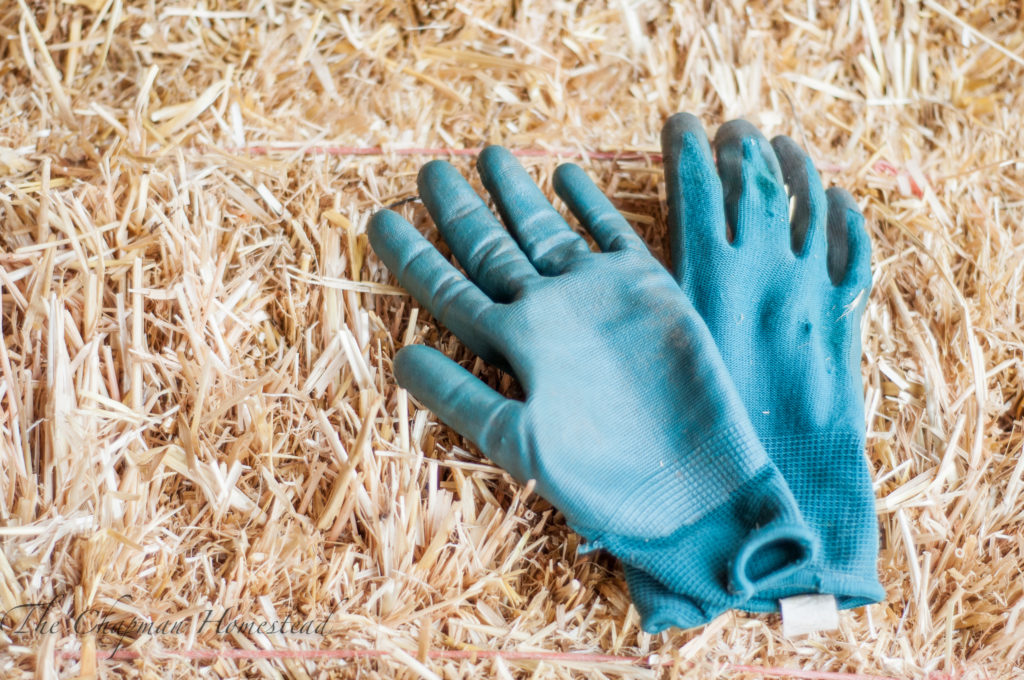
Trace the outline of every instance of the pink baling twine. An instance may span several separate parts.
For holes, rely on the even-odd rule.
[[[257,145],[228,149],[235,153],[248,153],[254,155],[266,155],[276,152],[300,151],[304,154],[342,156],[476,156],[480,154],[481,148],[446,148],[442,147],[400,148],[329,146],[304,146],[296,144],[278,146],[263,146]],[[520,157],[554,157],[596,160],[629,161],[651,161],[660,163],[663,159],[662,154],[654,152],[626,151],[588,151],[576,149],[558,148],[544,149],[525,148],[510,150],[513,155]],[[876,161],[872,166],[876,171],[893,176],[901,174],[898,168],[888,161],[882,159]],[[912,176],[908,176],[909,184],[912,194],[918,198],[923,198],[924,192]],[[835,166],[821,166],[820,170],[837,171],[842,169]]]
[[[667,668],[686,663],[670,659],[663,662],[658,655],[635,656],[561,652],[525,652],[494,650],[442,650],[432,649],[425,652],[425,658],[440,660],[464,660],[501,659],[509,661],[538,661],[576,663],[598,663],[628,665],[650,668]],[[277,659],[298,660],[349,660],[393,657],[393,653],[380,649],[251,650],[234,648],[222,649],[199,649],[185,650],[163,650],[151,652],[154,658],[168,657],[202,661],[214,661],[219,659],[242,660],[273,660]],[[843,672],[821,671],[739,664],[726,664],[721,670],[728,672],[757,674],[763,677],[790,678],[797,680],[901,680],[895,677]],[[128,661],[144,658],[144,652],[125,649],[114,651],[96,651],[96,659]],[[930,673],[926,680],[951,680],[955,676],[945,673]],[[68,651],[61,654],[65,658],[81,660],[81,651]]]

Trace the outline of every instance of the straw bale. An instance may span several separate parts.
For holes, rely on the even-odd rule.
[[[64,614],[53,633],[0,631],[2,677],[191,676],[201,667],[215,677],[774,677],[766,667],[901,677],[1008,677],[1024,675],[1024,305],[1023,10],[1018,2],[944,0],[722,3],[608,1],[365,3],[325,0],[18,0],[0,3],[0,609],[53,600]],[[870,219],[875,275],[863,333],[869,449],[882,531],[880,568],[887,602],[843,614],[839,631],[786,640],[776,617],[729,613],[701,630],[644,635],[615,561],[577,553],[579,540],[550,506],[497,469],[393,384],[390,361],[397,347],[420,342],[438,346],[499,388],[515,392],[511,379],[482,364],[400,290],[366,244],[365,223],[374,210],[393,204],[436,238],[415,197],[415,174],[428,157],[446,156],[469,175],[473,150],[497,142],[519,151],[545,191],[560,160],[578,159],[661,257],[666,251],[663,174],[657,152],[661,122],[678,109],[694,112],[712,129],[729,118],[747,117],[769,134],[787,133],[805,145],[827,182],[851,189]],[[206,610],[227,607],[238,620],[333,617],[324,636],[196,629]],[[118,636],[75,632],[72,616],[110,611],[111,621],[188,622],[182,634],[129,636],[120,644],[137,658],[107,660]],[[208,650],[351,650],[349,658],[190,659],[174,652]],[[568,652],[641,658],[568,660],[549,655]]]

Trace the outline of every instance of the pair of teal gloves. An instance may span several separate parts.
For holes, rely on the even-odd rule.
[[[768,141],[745,120],[723,124],[711,146],[697,118],[681,113],[668,120],[662,136],[669,208],[672,271],[666,269],[577,165],[561,165],[554,176],[554,189],[593,239],[597,251],[565,222],[507,149],[492,146],[481,152],[477,167],[506,227],[454,168],[441,160],[425,164],[418,177],[419,195],[463,271],[457,269],[405,219],[387,209],[374,215],[367,230],[375,252],[414,298],[483,360],[515,375],[525,392],[525,401],[507,399],[437,350],[424,346],[405,346],[393,358],[398,383],[521,483],[536,479],[536,491],[558,508],[591,549],[606,549],[624,563],[630,592],[648,632],[701,625],[730,608],[775,612],[781,598],[808,593],[831,593],[843,609],[883,599],[876,573],[877,529],[873,494],[864,453],[864,423],[860,360],[860,318],[870,286],[870,247],[861,214],[848,192],[824,189],[810,160],[789,137]]]

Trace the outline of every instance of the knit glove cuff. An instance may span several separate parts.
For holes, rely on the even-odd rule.
[[[766,463],[739,479],[734,476],[727,493],[718,496],[699,514],[666,537],[646,540],[604,532],[597,528],[572,526],[590,542],[583,550],[605,549],[630,566],[642,570],[652,580],[676,593],[674,599],[650,598],[650,606],[631,580],[630,587],[644,623],[645,630],[662,629],[668,625],[686,628],[704,624],[727,609],[740,605],[756,593],[783,581],[816,557],[817,544],[781,474],[771,463]],[[732,460],[764,460],[760,443],[746,427],[728,429],[709,439],[716,448],[716,459],[723,463]],[[722,480],[716,480],[718,489],[726,488]]]

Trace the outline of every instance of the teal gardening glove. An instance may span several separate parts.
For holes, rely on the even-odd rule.
[[[680,113],[667,121],[662,137],[669,209],[669,226],[675,277],[707,325],[764,447],[785,478],[820,546],[816,557],[783,578],[762,586],[740,608],[756,612],[777,611],[779,598],[808,593],[834,594],[839,608],[851,608],[885,599],[876,571],[878,539],[873,490],[865,456],[865,430],[860,363],[860,321],[870,287],[870,245],[860,211],[848,193],[836,187],[825,192],[811,161],[789,137],[776,137],[771,144],[750,124],[741,120],[723,124],[715,138],[717,169],[704,131],[696,117]],[[688,621],[690,603],[686,597],[673,595],[657,577],[626,566],[627,582],[646,629],[653,633]]]
[[[477,166],[510,231],[506,231],[468,184],[449,164],[435,160],[422,168],[417,182],[423,202],[467,275],[463,275],[402,217],[388,210],[375,214],[367,230],[374,250],[401,283],[429,311],[484,360],[510,370],[524,387],[525,401],[508,400],[436,350],[422,346],[405,347],[394,356],[394,374],[401,385],[519,481],[536,480],[536,490],[563,513],[571,527],[589,541],[589,549],[603,548],[673,592],[676,625],[696,626],[784,578],[812,558],[815,545],[780,474],[762,448],[704,322],[671,275],[649,253],[643,243],[578,167],[563,165],[555,179],[559,192],[603,250],[595,253],[559,216],[515,159],[503,148],[491,147],[482,152]]]

